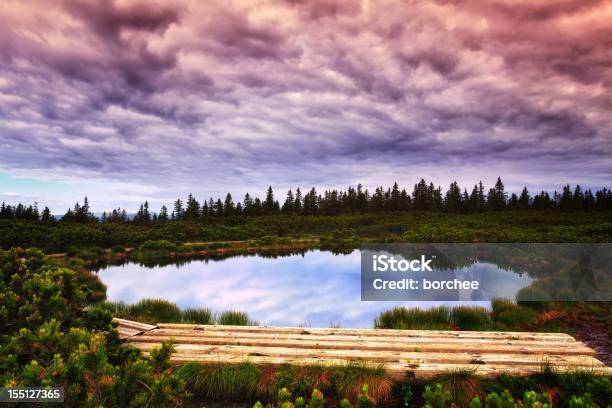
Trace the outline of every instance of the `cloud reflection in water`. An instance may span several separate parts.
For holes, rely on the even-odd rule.
[[[181,307],[208,307],[216,311],[232,309],[246,311],[254,319],[263,324],[282,326],[308,325],[314,327],[325,327],[336,324],[346,327],[372,327],[374,319],[381,311],[398,306],[430,308],[439,305],[473,304],[488,307],[490,302],[400,302],[362,302],[360,292],[360,255],[358,251],[345,255],[335,255],[329,252],[311,251],[304,254],[275,258],[265,258],[258,256],[243,256],[220,260],[197,260],[178,266],[172,265],[149,268],[135,263],[107,267],[99,272],[101,279],[108,287],[108,300],[134,303],[143,298],[162,298],[176,303]],[[503,277],[506,282],[503,286],[508,292],[501,294],[511,298],[520,288],[530,284],[530,278],[502,270],[491,264],[476,264],[471,268],[479,268],[484,273]]]

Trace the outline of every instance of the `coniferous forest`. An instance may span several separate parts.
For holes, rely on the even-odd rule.
[[[548,242],[607,241],[612,235],[610,212],[612,205],[612,192],[606,188],[596,191],[565,185],[559,193],[542,191],[533,195],[524,187],[519,194],[507,192],[499,177],[494,186],[487,189],[481,181],[468,190],[453,182],[446,191],[422,179],[410,192],[394,183],[392,187],[377,187],[373,193],[359,185],[342,191],[329,190],[319,194],[314,187],[303,194],[300,188],[290,190],[280,200],[270,186],[262,199],[247,193],[242,201],[237,201],[228,193],[225,197],[200,201],[190,194],[186,200],[178,198],[170,208],[163,206],[156,211],[145,201],[135,213],[119,208],[95,216],[87,198],[66,211],[63,215],[52,214],[48,207],[21,204],[0,206],[0,244],[3,248],[35,246],[50,251],[63,251],[70,247],[111,247],[115,245],[137,246],[148,240],[165,240],[179,242],[259,239],[263,237],[282,237],[299,238],[340,236],[374,240],[469,242]]]
[[[411,193],[394,183],[391,188],[377,187],[373,193],[359,185],[342,190],[328,190],[319,194],[314,187],[304,193],[298,188],[287,192],[283,200],[278,199],[270,185],[262,199],[247,193],[242,201],[235,201],[229,192],[223,200],[219,198],[199,201],[191,194],[184,200],[178,198],[170,209],[164,205],[157,212],[152,209],[147,201],[141,204],[139,209],[131,218],[126,209],[119,208],[103,212],[99,218],[93,215],[86,196],[82,205],[78,202],[62,216],[53,215],[46,205],[41,212],[37,204],[29,205],[19,204],[11,206],[4,203],[0,204],[0,219],[20,219],[44,222],[62,221],[67,222],[131,222],[139,224],[155,221],[182,220],[204,220],[210,217],[271,216],[282,214],[308,216],[331,216],[358,213],[402,212],[419,210],[469,214],[490,211],[525,210],[595,211],[612,210],[612,190],[605,188],[593,192],[589,189],[583,190],[579,184],[572,188],[568,183],[561,190],[552,192],[541,191],[532,196],[525,186],[519,194],[506,192],[502,181],[499,177],[494,186],[487,190],[481,181],[469,191],[454,181],[444,193],[442,188],[422,179],[415,185]]]

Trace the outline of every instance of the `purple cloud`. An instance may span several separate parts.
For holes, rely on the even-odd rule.
[[[145,199],[152,190],[159,201],[191,191],[203,197],[228,190],[241,194],[273,184],[283,189],[297,185],[331,187],[352,183],[387,184],[397,180],[410,187],[421,176],[445,185],[454,180],[469,185],[482,178],[489,183],[500,173],[509,186],[549,187],[572,181],[598,188],[609,183],[612,172],[612,129],[609,113],[612,108],[612,5],[608,2],[576,0],[539,1],[439,1],[435,2],[304,0],[238,1],[51,1],[43,8],[35,1],[6,1],[0,11],[0,117],[0,171],[34,177],[76,178],[85,183],[110,181],[130,185]],[[122,188],[103,190],[107,200],[128,201]]]

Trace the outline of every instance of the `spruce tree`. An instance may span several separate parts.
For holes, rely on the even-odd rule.
[[[298,187],[296,191],[296,193],[294,201],[294,208],[293,212],[296,214],[301,214],[302,212],[302,200],[303,200],[301,191],[299,187]]]
[[[229,192],[226,196],[223,207],[223,215],[227,217],[234,215],[234,211],[235,209],[231,194]]]
[[[168,219],[168,211],[166,206],[164,205],[162,205],[162,206],[159,213],[158,218],[159,221],[167,221]]]
[[[518,208],[522,210],[528,209],[530,207],[531,203],[531,199],[529,195],[528,191],[526,187],[524,187],[519,198],[518,199]]]
[[[294,206],[295,206],[293,193],[291,189],[289,190],[288,190],[286,199],[281,209],[282,213],[287,214],[292,214],[294,210]]]
[[[44,222],[50,222],[54,221],[54,220],[49,208],[45,206],[45,207],[43,210],[41,217],[41,221]]]
[[[263,204],[263,210],[265,215],[269,215],[273,214],[275,207],[274,197],[272,188],[270,185],[266,193],[266,198]]]
[[[183,204],[180,198],[179,198],[175,201],[174,205],[174,209],[172,215],[172,219],[175,220],[182,220],[184,216],[184,211]]]

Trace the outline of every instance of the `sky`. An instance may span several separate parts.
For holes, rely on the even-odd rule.
[[[146,199],[156,208],[190,192],[201,200],[231,192],[238,200],[248,191],[261,196],[270,184],[281,201],[289,187],[343,188],[361,183],[370,188],[395,182],[410,189],[422,177],[446,188],[453,180],[469,188],[479,180],[490,186],[500,174],[508,189],[559,189],[565,182],[599,189],[612,183],[612,1],[570,0],[442,0],[422,1],[400,0],[175,0],[169,1],[85,0],[60,1],[3,0],[0,4],[0,202],[39,202],[60,213],[86,194],[95,212],[121,206],[133,211]]]

